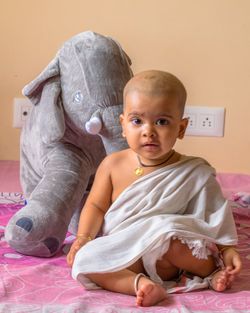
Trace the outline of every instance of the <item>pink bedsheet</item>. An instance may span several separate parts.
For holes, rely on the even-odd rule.
[[[22,193],[0,193],[0,271],[1,275],[0,284],[0,312],[13,313],[25,313],[36,312],[53,313],[57,312],[78,313],[131,313],[144,312],[157,313],[162,312],[166,313],[213,312],[242,313],[250,312],[250,230],[249,207],[240,208],[236,205],[234,211],[239,237],[239,250],[242,256],[244,267],[241,275],[235,282],[231,290],[222,293],[218,293],[211,290],[205,290],[181,294],[175,294],[169,295],[167,300],[154,307],[146,308],[135,307],[135,297],[123,295],[102,290],[96,291],[87,291],[79,284],[71,278],[70,270],[67,266],[63,251],[51,259],[47,259],[24,256],[12,250],[4,240],[4,228],[11,215],[23,205]],[[250,175],[221,174],[218,178],[226,195],[230,198],[237,191],[250,191]],[[72,237],[69,233],[64,243],[66,244],[72,241]]]

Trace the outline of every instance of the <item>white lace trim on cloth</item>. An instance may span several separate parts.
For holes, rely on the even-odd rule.
[[[208,256],[213,254],[214,246],[215,245],[209,242],[204,239],[194,239],[186,238],[179,236],[173,236],[173,239],[177,239],[181,241],[181,243],[186,244],[191,251],[192,249],[192,255],[198,258],[199,259],[207,259]]]

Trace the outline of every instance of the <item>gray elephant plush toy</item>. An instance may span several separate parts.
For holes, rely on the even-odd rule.
[[[21,182],[27,204],[11,218],[6,228],[5,237],[12,248],[23,254],[44,257],[49,257],[55,254],[61,247],[70,224],[72,233],[77,230],[77,218],[84,202],[90,184],[97,167],[106,154],[126,148],[126,144],[122,136],[121,128],[119,124],[119,116],[122,111],[122,100],[123,89],[128,80],[132,77],[129,58],[117,42],[108,37],[88,31],[79,34],[73,37],[64,44],[52,61],[39,76],[24,88],[23,94],[29,98],[33,105],[29,118],[21,133]]]

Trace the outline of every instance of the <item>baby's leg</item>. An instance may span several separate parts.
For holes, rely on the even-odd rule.
[[[136,304],[140,306],[150,306],[154,305],[158,303],[166,298],[166,290],[160,285],[155,283],[143,274],[138,276],[139,273],[145,273],[141,259],[133,265],[127,269],[122,270],[117,272],[110,273],[96,274],[90,274],[86,275],[89,279],[93,281],[104,289],[125,294],[132,295],[136,295]]]
[[[163,265],[165,261],[166,262],[179,269],[187,271],[195,275],[202,277],[208,277],[211,273],[215,271],[216,267],[215,260],[211,255],[206,259],[199,259],[192,254],[192,250],[185,244],[181,243],[181,240],[175,239],[171,241],[168,251],[163,255],[161,262]]]
[[[228,269],[218,270],[216,271],[217,268],[214,257],[210,255],[207,259],[199,259],[192,255],[192,250],[185,244],[181,243],[181,241],[177,239],[172,240],[168,251],[164,254],[162,259],[157,262],[157,271],[160,277],[164,280],[169,280],[169,275],[170,265],[198,276],[203,277],[207,277],[211,275],[210,286],[216,291],[223,291],[226,289],[230,288],[233,281],[235,277],[226,270]]]

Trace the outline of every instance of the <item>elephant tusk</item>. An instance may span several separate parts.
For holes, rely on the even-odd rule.
[[[102,124],[101,120],[97,117],[95,117],[91,118],[87,123],[86,121],[85,127],[87,132],[94,135],[98,134],[102,128]]]

